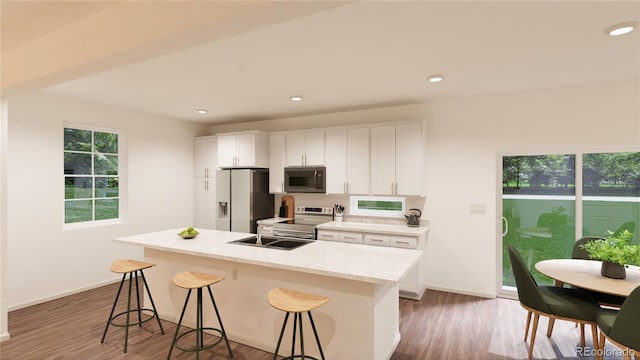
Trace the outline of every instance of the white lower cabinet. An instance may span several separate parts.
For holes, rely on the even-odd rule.
[[[416,236],[409,236],[393,235],[362,230],[355,231],[342,231],[319,229],[317,235],[318,240],[346,242],[377,246],[382,246],[412,249],[426,250],[427,234]],[[400,296],[411,299],[419,300],[426,289],[424,271],[426,267],[424,263],[424,254],[419,263],[400,280]]]

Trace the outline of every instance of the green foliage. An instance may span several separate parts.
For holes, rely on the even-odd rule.
[[[633,237],[633,233],[626,230],[619,233],[608,231],[609,236],[605,239],[592,241],[580,246],[589,253],[590,257],[597,260],[606,261],[623,265],[627,264],[636,265],[640,265],[640,246],[628,244]]]

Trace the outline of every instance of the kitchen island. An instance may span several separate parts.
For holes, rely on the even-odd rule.
[[[418,263],[423,251],[397,248],[376,247],[356,244],[316,241],[293,250],[280,250],[228,243],[248,237],[254,234],[204,230],[194,239],[185,240],[176,235],[181,229],[173,229],[158,232],[115,238],[116,242],[144,247],[145,260],[159,265],[148,270],[146,274],[160,317],[166,320],[177,322],[186,292],[173,285],[172,278],[176,273],[187,270],[201,271],[222,276],[226,279],[212,287],[230,340],[273,352],[284,315],[270,306],[265,298],[271,288],[282,287],[327,296],[331,299],[329,303],[313,312],[326,359],[386,359],[390,357],[399,341],[399,280]],[[319,356],[310,331],[305,331],[305,352],[313,356]],[[205,302],[205,326],[216,326],[215,317]],[[195,310],[189,307],[184,323],[193,328]],[[288,328],[281,348],[284,354],[290,347],[290,333]]]

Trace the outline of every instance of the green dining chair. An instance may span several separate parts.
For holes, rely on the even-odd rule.
[[[538,285],[516,249],[511,244],[508,249],[512,267],[515,278],[520,304],[527,312],[527,317],[524,340],[527,340],[532,315],[533,313],[533,326],[531,334],[531,340],[528,352],[528,358],[531,359],[540,315],[549,317],[550,324],[557,319],[591,325],[594,348],[597,348],[598,341],[597,328],[595,321],[596,314],[601,309],[595,300],[582,290],[578,289]],[[581,339],[581,346],[585,346],[584,334]],[[551,332],[547,331],[547,336],[551,336]]]
[[[619,310],[605,309],[601,309],[596,316],[596,322],[600,330],[599,349],[598,354],[603,354],[606,339],[623,350],[624,359],[631,359],[631,356],[634,352],[640,354],[640,286],[634,289],[624,302]]]

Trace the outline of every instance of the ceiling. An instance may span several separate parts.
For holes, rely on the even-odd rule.
[[[606,36],[605,29],[617,23],[640,20],[640,1],[531,1],[498,1],[494,2],[426,1],[418,2],[368,1],[342,4],[240,31],[182,49],[109,69],[46,88],[45,92],[177,119],[217,124],[278,118],[373,107],[426,102],[453,98],[485,96],[635,79],[640,75],[640,31],[617,37]],[[50,13],[58,18],[53,24],[97,11],[100,5],[93,4],[73,13]],[[425,80],[431,74],[443,74],[446,80],[432,85]],[[23,37],[33,37],[46,30],[46,26],[34,27]],[[290,102],[290,95],[303,95],[303,102]],[[209,109],[205,115],[195,113],[200,108]]]

